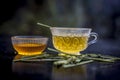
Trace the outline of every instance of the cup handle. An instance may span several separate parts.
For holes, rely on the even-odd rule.
[[[95,38],[93,40],[88,42],[88,46],[89,45],[96,43],[98,35],[97,33],[93,32],[90,33],[90,38],[92,36]]]

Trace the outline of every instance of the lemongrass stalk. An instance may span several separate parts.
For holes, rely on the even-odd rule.
[[[53,27],[42,23],[37,22],[39,23],[36,23],[41,26],[47,27],[48,28]]]

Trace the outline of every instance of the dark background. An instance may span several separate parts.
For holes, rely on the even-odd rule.
[[[53,26],[66,27],[87,27],[92,28],[92,31],[98,33],[98,42],[88,47],[87,50],[89,52],[94,52],[98,53],[109,54],[114,53],[115,55],[119,55],[116,53],[119,53],[120,49],[120,41],[119,43],[120,37],[120,8],[119,10],[120,5],[120,1],[118,0],[73,0],[75,1],[69,0],[51,0],[53,1],[47,0],[1,0],[0,3],[0,50],[1,54],[13,54],[14,56],[14,50],[12,47],[11,40],[11,36],[18,35],[35,35],[46,36],[50,38],[51,38],[51,34],[49,29],[41,26],[39,26],[35,23],[39,22]],[[51,41],[50,43],[50,47],[52,45]]]
[[[51,34],[49,29],[41,26],[39,26],[35,23],[39,22],[53,26],[66,27],[87,27],[92,28],[92,31],[98,33],[98,39],[97,43],[94,44],[89,46],[88,47],[83,53],[97,53],[116,56],[120,58],[120,7],[120,0],[0,0],[0,80],[7,80],[7,78],[16,80],[24,80],[26,77],[17,76],[16,74],[12,73],[11,67],[12,65],[12,61],[15,55],[16,55],[11,42],[11,37],[15,35],[35,35],[46,36],[50,38],[51,38]],[[115,68],[110,69],[110,73],[114,73],[111,75],[109,75],[109,71],[106,71],[105,72],[107,72],[105,76],[103,71],[101,74],[102,68],[100,71],[99,69],[99,65],[95,68],[98,68],[98,71],[96,71],[96,78],[99,80],[104,78],[104,80],[114,80],[115,76],[115,80],[119,80],[119,74],[120,72],[118,66],[114,69]],[[49,41],[48,44],[49,47],[53,47],[51,41]],[[29,79],[30,75],[26,76],[29,78],[26,79],[33,80],[31,79],[33,78]],[[35,79],[39,79],[38,74],[37,76],[38,78]],[[95,70],[93,70],[94,74]]]

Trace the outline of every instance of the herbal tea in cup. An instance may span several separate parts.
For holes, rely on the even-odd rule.
[[[48,38],[39,36],[13,36],[12,38],[11,36],[12,44],[14,48],[18,53],[18,54],[23,55],[34,55],[41,54],[45,49],[47,45]]]
[[[97,39],[97,33],[93,32],[90,31],[93,29],[89,28],[69,28],[55,27],[51,27],[50,29],[52,33],[52,39],[54,47],[61,52],[67,53],[70,54],[79,55],[81,51],[85,50],[88,46],[89,45],[95,43]],[[92,41],[88,42],[90,36],[93,36],[94,38]]]

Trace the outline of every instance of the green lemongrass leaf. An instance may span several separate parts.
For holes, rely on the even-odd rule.
[[[99,55],[103,58],[107,58],[116,60],[120,60],[120,58],[118,57],[111,56],[107,55]]]
[[[32,62],[45,61],[57,61],[61,59],[30,59],[24,60],[26,59],[22,59],[17,61],[18,63],[19,61],[26,62]]]
[[[85,54],[88,56],[96,58],[106,58],[111,59],[120,60],[120,58],[118,57],[116,57],[108,55],[95,54]]]
[[[94,57],[90,58],[92,57],[88,57],[86,58],[92,60],[96,61],[109,62],[114,62],[114,59],[109,59],[97,58],[92,58]]]
[[[39,58],[41,56],[33,56],[35,57],[31,56],[33,57],[26,57],[18,59],[12,60],[16,62],[16,61],[20,61],[32,59]]]
[[[49,50],[55,52],[59,52],[57,53],[61,52],[57,50],[52,48],[46,48]]]
[[[62,65],[62,67],[67,68],[77,66],[89,63],[93,62],[93,60],[89,60],[85,61],[82,61],[78,63],[74,64],[66,64]]]
[[[96,58],[100,57],[100,54],[86,54],[87,56]]]
[[[24,56],[18,59],[12,60],[15,61],[20,61],[32,59],[40,58],[44,58],[49,56],[49,54],[41,53],[43,54],[31,56]]]
[[[53,27],[42,23],[40,23],[38,22],[37,24],[42,26],[50,28],[51,27]]]

